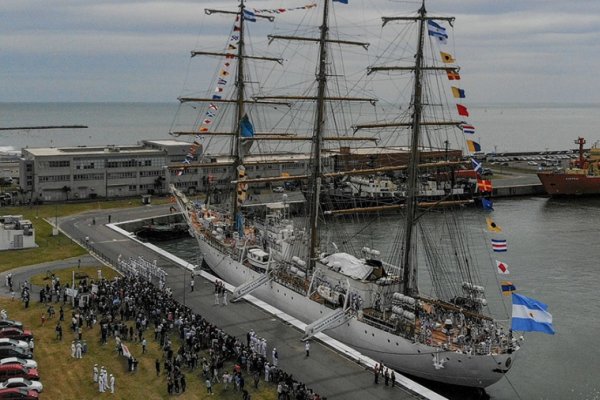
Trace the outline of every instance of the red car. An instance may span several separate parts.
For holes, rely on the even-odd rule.
[[[6,389],[0,389],[0,399],[10,399],[31,400],[37,400],[39,397],[39,393],[34,390],[30,390],[23,388],[10,388]]]
[[[39,374],[37,369],[33,368],[28,368],[20,364],[10,364],[6,365],[0,365],[0,381],[4,381],[10,378],[19,377],[26,378],[30,380],[39,380]]]
[[[1,329],[0,330],[0,338],[10,338],[22,340],[29,340],[33,338],[33,334],[30,330],[26,330],[15,327],[6,327]]]

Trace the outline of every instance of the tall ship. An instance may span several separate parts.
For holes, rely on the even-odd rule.
[[[406,105],[393,107],[390,119],[363,120],[376,114],[356,112],[364,102],[370,107],[381,98],[353,95],[359,84],[340,81],[352,64],[344,64],[334,52],[350,48],[355,56],[370,45],[339,33],[329,24],[344,2],[327,0],[303,8],[302,22],[316,21],[317,29],[291,29],[287,34],[277,32],[268,36],[270,42],[286,42],[283,48],[301,57],[300,63],[290,61],[289,70],[301,63],[311,63],[312,79],[301,95],[280,94],[285,89],[296,89],[293,72],[284,74],[289,80],[275,81],[272,94],[263,93],[268,82],[257,85],[248,74],[250,62],[274,62],[288,68],[282,59],[248,53],[248,25],[261,17],[280,17],[269,10],[250,9],[243,0],[235,11],[206,10],[210,14],[232,14],[236,21],[224,51],[204,51],[191,54],[220,58],[223,64],[218,75],[217,96],[180,98],[181,102],[194,102],[205,113],[194,128],[196,139],[187,158],[176,173],[192,173],[195,167],[209,162],[208,150],[202,145],[216,136],[226,136],[236,174],[231,180],[234,195],[226,208],[191,200],[174,183],[172,192],[195,237],[207,267],[236,288],[231,298],[235,300],[249,294],[306,323],[305,340],[322,331],[386,366],[416,377],[449,384],[484,388],[500,380],[510,370],[518,344],[512,333],[490,314],[481,271],[485,265],[477,261],[462,219],[473,215],[465,211],[462,200],[451,197],[430,201],[419,200],[419,178],[430,171],[452,170],[463,161],[428,160],[422,156],[425,152],[442,148],[450,132],[458,131],[465,121],[452,120],[442,107],[446,100],[433,98],[439,75],[458,74],[458,67],[434,59],[437,40],[430,27],[453,23],[454,18],[428,15],[424,3],[414,15],[382,18],[389,49],[410,49],[408,55],[377,57],[378,65],[370,65],[363,57],[364,80],[381,73],[390,75],[377,81],[388,86],[396,74],[408,76],[412,84],[404,87]],[[374,176],[400,170],[405,176],[403,204],[365,206],[354,209],[324,211],[319,198],[331,179],[343,177],[361,185]],[[330,171],[321,156],[331,143],[369,143],[373,137],[384,138],[400,137],[406,140],[409,157],[406,164],[374,167],[366,165],[346,170]],[[311,148],[305,174],[258,178],[244,160],[262,149],[261,141],[302,141]],[[335,215],[383,211],[388,207],[398,207],[399,213],[390,224],[385,252],[362,245],[356,247],[343,239],[329,220]],[[284,196],[280,206],[267,207],[265,218],[245,218],[242,205],[250,197],[253,183],[298,181],[306,186],[306,215],[291,215]],[[299,108],[297,114],[291,114],[289,128],[282,129],[277,118],[268,131],[261,131],[251,121],[260,121],[254,111],[259,107],[277,107],[278,111]],[[229,97],[222,96],[224,76],[236,78]],[[225,119],[222,113],[227,107],[233,118]],[[392,25],[399,25],[402,35],[391,31]],[[299,49],[307,44],[315,54]],[[300,122],[308,123],[309,129],[302,128]],[[224,128],[213,126],[222,120]],[[360,93],[372,94],[361,87]]]
[[[547,172],[540,172],[537,174],[546,192],[552,196],[575,196],[596,195],[600,194],[600,148],[596,142],[589,150],[589,154],[586,156],[584,148],[586,140],[580,137],[574,142],[578,147],[578,158],[571,161],[569,166],[563,170]]]
[[[393,179],[386,175],[372,175],[368,176],[348,176],[341,180],[334,182],[329,189],[325,191],[321,197],[321,206],[324,210],[329,211],[352,209],[358,212],[360,208],[368,209],[383,205],[395,205],[402,208],[405,203],[407,191],[406,179]],[[455,172],[436,175],[424,174],[419,175],[417,193],[418,201],[423,202],[435,203],[439,206],[446,204],[454,206],[460,198],[462,204],[474,204],[477,197],[476,179],[460,176],[460,173],[467,170],[456,170]],[[453,199],[447,203],[447,199]]]

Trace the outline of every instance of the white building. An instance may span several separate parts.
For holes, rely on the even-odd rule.
[[[166,192],[170,183],[189,193],[203,192],[209,187],[223,189],[231,186],[233,159],[229,156],[215,155],[205,155],[202,162],[187,168],[179,177],[175,170],[168,169],[181,164],[190,148],[189,142],[173,140],[144,140],[139,145],[48,148],[27,148],[22,150],[19,175],[23,201],[62,201],[72,199],[112,198],[138,196],[145,194],[160,194]],[[252,178],[302,174],[306,173],[310,155],[285,153],[284,154],[252,155],[245,157],[244,162],[248,176]],[[325,169],[329,168],[326,161]]]
[[[37,246],[35,242],[35,232],[31,221],[23,219],[21,215],[17,215],[13,216],[4,216],[0,217],[0,250],[8,250],[29,248]]]

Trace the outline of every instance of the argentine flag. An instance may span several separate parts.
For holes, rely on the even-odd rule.
[[[245,9],[244,8],[243,13],[244,20],[252,22],[256,22],[256,14],[252,11]]]
[[[547,310],[548,306],[547,305],[536,300],[528,297],[512,293],[512,300],[513,304],[512,309],[512,324],[511,329],[514,331],[537,331],[549,334],[554,334],[555,332],[552,323],[552,316]]]
[[[442,43],[447,43],[448,36],[446,32],[446,29],[432,20],[428,20],[428,34],[436,38]]]

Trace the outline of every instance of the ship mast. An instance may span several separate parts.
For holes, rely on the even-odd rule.
[[[311,195],[310,224],[310,237],[309,270],[313,270],[318,255],[317,253],[319,244],[318,229],[319,206],[320,206],[319,194],[321,182],[322,164],[321,156],[322,138],[325,122],[325,93],[327,82],[326,65],[328,55],[327,51],[328,25],[328,12],[329,0],[323,1],[323,19],[320,28],[319,51],[319,67],[317,79],[318,83],[316,117],[313,137],[313,141],[311,181],[312,191]]]
[[[327,139],[323,137],[325,129],[326,109],[326,103],[330,101],[357,101],[373,103],[377,99],[360,97],[326,97],[328,79],[327,66],[329,59],[328,44],[333,43],[343,45],[353,45],[368,49],[369,43],[336,39],[329,39],[329,0],[323,0],[322,22],[319,29],[320,33],[319,38],[314,38],[298,36],[276,35],[269,35],[269,40],[290,40],[318,43],[319,49],[317,77],[317,96],[273,96],[259,97],[255,99],[266,101],[280,100],[316,101],[316,112],[312,137],[311,164],[308,176],[311,191],[310,196],[308,227],[309,231],[309,258],[308,269],[312,270],[318,257],[319,240],[318,231],[319,205],[319,195],[321,183],[323,176],[321,155],[323,142]],[[337,138],[337,140],[345,140],[345,138]]]
[[[228,52],[229,48],[224,52],[196,51],[192,51],[192,57],[199,55],[232,58],[237,58],[237,72],[235,81],[236,89],[236,93],[233,99],[210,98],[180,97],[179,100],[181,103],[190,102],[204,102],[234,104],[235,108],[234,118],[235,118],[233,131],[227,134],[232,137],[230,148],[230,154],[232,158],[232,168],[234,176],[233,180],[238,178],[237,170],[239,166],[243,164],[244,153],[242,143],[242,131],[243,127],[242,120],[246,114],[245,107],[245,103],[262,104],[283,104],[280,102],[249,100],[245,98],[245,58],[250,59],[266,61],[272,61],[282,64],[283,60],[278,58],[254,56],[246,55],[245,46],[245,4],[244,0],[240,0],[238,11],[231,11],[212,9],[205,9],[206,15],[217,14],[232,14],[236,16],[239,25],[235,31],[238,35],[237,48],[237,53],[232,53]],[[237,216],[239,209],[237,189],[240,185],[236,185],[232,198],[232,204],[231,209],[235,228],[239,230]],[[272,16],[254,15],[254,18],[266,19],[272,23],[275,18]],[[196,132],[170,132],[176,136],[183,134],[191,134],[196,135]],[[194,166],[190,162],[186,166]]]
[[[415,222],[417,206],[417,189],[419,153],[419,142],[421,130],[422,96],[422,78],[423,56],[423,47],[426,9],[423,3],[419,11],[419,28],[417,53],[415,58],[413,111],[412,122],[412,129],[410,151],[410,158],[408,170],[407,192],[406,207],[407,205],[404,241],[404,251],[402,259],[403,274],[404,294],[413,296],[418,294],[417,279],[417,264],[413,258],[412,244],[414,223]]]
[[[242,165],[242,158],[240,142],[242,134],[241,129],[241,122],[245,112],[244,101],[244,91],[245,87],[244,76],[244,53],[245,41],[244,43],[245,19],[244,13],[245,7],[244,0],[240,0],[240,9],[239,14],[240,24],[239,33],[238,52],[237,56],[238,60],[238,64],[236,82],[237,89],[236,104],[236,114],[235,129],[236,135],[232,141],[231,153],[233,157],[233,174],[237,177],[238,166]],[[239,211],[237,194],[239,185],[235,185],[235,189],[232,198],[232,214],[234,222],[234,230],[239,230],[237,215]]]
[[[583,138],[579,137],[578,139],[573,142],[578,145],[579,145],[579,156],[578,163],[575,163],[578,168],[584,168],[585,162],[584,151],[584,147],[582,147],[586,144],[586,140]]]
[[[421,128],[426,125],[436,125],[459,126],[460,122],[453,121],[433,123],[422,120],[423,103],[422,99],[423,87],[423,72],[430,70],[441,70],[445,68],[424,66],[424,55],[423,51],[425,38],[425,26],[428,20],[445,20],[452,24],[454,17],[433,17],[427,16],[424,0],[416,17],[382,17],[384,27],[389,21],[418,21],[418,42],[414,65],[409,67],[393,66],[373,67],[369,68],[369,73],[380,71],[403,70],[412,70],[414,74],[413,99],[413,109],[412,120],[409,124],[411,129],[410,157],[407,169],[408,176],[407,183],[406,210],[405,230],[401,265],[403,269],[403,293],[410,296],[418,296],[417,275],[418,271],[414,251],[414,228],[418,206],[417,199],[417,185],[419,173],[419,162],[420,156],[419,152]],[[403,124],[378,124],[357,125],[355,129],[361,129],[379,127],[399,127]]]

